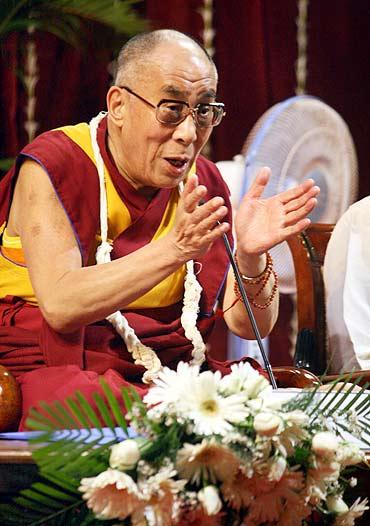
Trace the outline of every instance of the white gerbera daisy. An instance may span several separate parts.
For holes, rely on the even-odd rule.
[[[87,501],[87,507],[92,510],[98,519],[108,520],[109,519],[124,519],[129,516],[132,512],[146,506],[146,502],[143,495],[132,478],[126,474],[118,470],[108,468],[107,470],[101,473],[97,477],[82,478],[79,489],[83,494],[83,498]]]
[[[249,414],[249,410],[245,405],[245,398],[243,394],[233,394],[229,396],[222,396],[219,392],[219,388],[221,379],[221,375],[218,371],[214,373],[210,371],[205,371],[194,379],[190,390],[189,387],[180,404],[183,415],[194,422],[194,433],[201,435],[213,435],[211,434],[224,435],[233,429],[230,423],[239,423],[245,420]]]
[[[188,363],[180,362],[177,367],[176,371],[170,369],[166,367],[158,374],[158,378],[154,379],[154,386],[150,388],[147,394],[143,399],[145,404],[149,406],[155,406],[155,410],[156,414],[161,414],[166,413],[173,414],[178,409],[178,404],[182,399],[185,392],[187,392],[199,374],[199,367],[189,365]]]
[[[215,484],[217,480],[223,481],[231,477],[238,470],[239,461],[230,449],[225,447],[214,440],[209,440],[205,439],[199,444],[191,444],[185,443],[182,449],[177,452],[176,467],[180,476],[191,481],[199,485],[203,479]]]

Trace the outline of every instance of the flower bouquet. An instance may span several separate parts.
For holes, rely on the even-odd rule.
[[[336,389],[334,384],[329,392],[320,394],[316,389],[303,391],[295,397],[285,401],[275,395],[266,379],[246,363],[234,364],[229,375],[222,377],[218,372],[200,371],[199,367],[180,363],[176,371],[165,368],[142,401],[133,390],[121,390],[126,413],[107,385],[102,381],[105,397],[95,394],[93,407],[79,392],[64,404],[44,405],[42,411],[34,411],[29,425],[44,432],[36,439],[42,443],[35,451],[34,456],[39,468],[40,479],[18,496],[13,504],[1,506],[0,524],[59,525],[211,526],[221,525],[234,526],[299,526],[306,524],[349,526],[368,509],[367,498],[346,504],[344,491],[357,483],[351,472],[354,465],[365,462],[365,455],[358,446],[344,438],[348,431],[370,445],[369,413],[370,397],[363,388],[354,395],[355,383]]]

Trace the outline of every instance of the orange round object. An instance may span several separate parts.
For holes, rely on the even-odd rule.
[[[20,387],[13,375],[4,367],[0,365],[0,432],[7,431],[12,431],[16,430],[21,416],[22,402]]]

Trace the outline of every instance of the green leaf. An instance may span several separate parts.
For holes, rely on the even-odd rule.
[[[106,405],[104,400],[100,395],[99,393],[93,393],[93,398],[96,403],[104,422],[108,428],[109,427],[114,433],[114,423],[111,417],[109,410]]]
[[[82,427],[86,429],[89,427],[89,424],[87,419],[86,419],[84,414],[76,402],[76,401],[69,397],[66,399],[66,403],[71,412],[74,416],[78,425],[77,427]]]
[[[76,396],[80,404],[91,423],[96,429],[101,431],[101,424],[99,418],[96,414],[94,410],[86,399],[81,392],[77,391]]]
[[[132,401],[129,395],[129,392],[127,388],[122,388],[121,392],[122,398],[124,402],[127,412],[128,413],[130,413],[132,409]]]
[[[32,488],[36,490],[41,493],[43,493],[52,497],[57,500],[73,502],[75,501],[75,497],[66,492],[64,492],[50,485],[48,485],[42,482],[37,482],[33,484]]]
[[[0,39],[15,31],[25,31],[31,27],[54,34],[54,35],[76,47],[84,44],[84,33],[83,29],[93,22],[100,25],[99,33],[100,43],[104,47],[104,39],[109,40],[113,34],[132,36],[138,32],[147,29],[148,25],[132,7],[137,3],[129,0],[25,0],[18,1],[14,0],[1,0]]]
[[[99,381],[102,387],[112,412],[118,425],[125,431],[126,435],[128,435],[128,427],[124,415],[122,414],[122,410],[119,404],[112,391],[102,376]]]

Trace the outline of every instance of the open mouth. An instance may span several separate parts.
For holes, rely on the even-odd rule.
[[[173,166],[177,168],[181,168],[185,166],[186,165],[188,161],[187,160],[183,160],[171,158],[166,158],[167,161]]]

